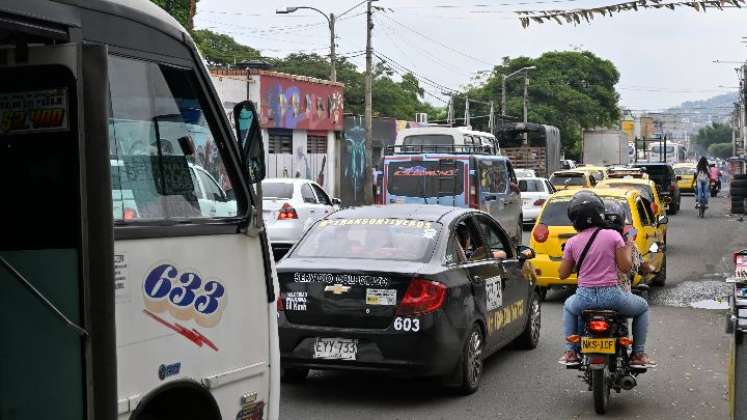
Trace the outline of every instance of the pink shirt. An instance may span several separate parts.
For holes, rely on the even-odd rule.
[[[711,168],[710,169],[710,176],[712,180],[716,181],[719,179],[720,173],[719,169],[717,167],[713,167]]]
[[[608,229],[603,229],[597,235],[586,256],[578,276],[578,287],[599,287],[616,286],[618,281],[618,272],[615,260],[616,250],[626,245],[618,232]],[[592,234],[598,228],[590,228],[584,230],[571,238],[567,241],[564,249],[563,260],[569,261],[575,265]]]

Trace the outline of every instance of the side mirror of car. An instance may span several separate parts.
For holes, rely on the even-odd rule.
[[[239,146],[241,153],[241,161],[245,176],[250,184],[256,184],[261,182],[265,177],[265,172],[264,149],[259,120],[255,105],[250,100],[240,102],[234,106],[233,113],[236,133]]]
[[[662,198],[664,199],[663,200],[665,204],[669,205],[671,203],[672,199],[671,197],[667,196]]]
[[[524,261],[534,259],[536,256],[536,252],[530,247],[523,245],[519,245],[516,249],[517,253],[517,256],[520,261]]]
[[[668,218],[666,215],[662,215],[658,217],[657,221],[657,225],[664,225],[668,224]]]
[[[337,198],[332,198],[332,200],[331,200],[333,205],[341,205],[342,203],[341,199]]]

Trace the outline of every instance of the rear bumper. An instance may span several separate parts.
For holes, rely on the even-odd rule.
[[[271,224],[267,224],[266,227],[269,240],[273,243],[288,243],[292,244],[298,241],[304,232],[304,224],[299,220],[283,220],[281,221],[275,221]]]
[[[538,217],[541,211],[541,207],[526,207],[522,209],[523,213],[523,222],[526,223],[534,223]]]
[[[575,274],[573,274],[563,281],[559,277],[559,270],[561,259],[544,254],[538,254],[532,261],[537,279],[537,286],[541,287],[562,286],[577,286],[577,278]]]
[[[420,329],[416,332],[395,331],[393,324],[384,329],[367,329],[328,327],[304,325],[289,322],[283,312],[279,314],[279,332],[282,367],[300,367],[313,369],[381,372],[414,376],[443,376],[452,373],[461,357],[463,340],[467,330],[453,327],[448,318],[442,311],[419,317]],[[356,360],[327,360],[314,358],[314,344],[317,337],[328,338],[345,338],[358,340]]]

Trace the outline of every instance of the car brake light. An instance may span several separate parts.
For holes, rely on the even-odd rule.
[[[535,240],[540,243],[544,243],[548,239],[549,235],[549,230],[547,226],[543,224],[537,224],[532,231],[532,235]]]
[[[437,310],[443,305],[446,296],[447,288],[444,284],[426,279],[416,278],[411,281],[407,290],[396,312],[400,316],[405,315],[410,316],[426,314]]]
[[[284,311],[285,307],[285,294],[283,293],[279,293],[276,302],[277,311],[279,312]]]
[[[606,332],[609,328],[609,324],[606,320],[602,319],[595,319],[587,321],[587,328],[592,332],[597,333],[601,333]]]
[[[135,210],[131,208],[125,208],[123,212],[123,219],[126,221],[132,220],[137,218],[137,214]]]
[[[478,202],[477,191],[475,185],[471,185],[470,188],[470,198],[469,196],[470,204],[469,202],[470,208],[477,209],[479,208]]]
[[[280,210],[278,214],[277,220],[282,220],[299,219],[296,210],[288,203],[284,203]]]
[[[533,202],[534,206],[539,207],[543,206],[546,200],[544,199],[538,199]]]

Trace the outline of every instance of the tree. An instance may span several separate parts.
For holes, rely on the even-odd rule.
[[[619,79],[619,73],[614,64],[587,51],[564,51],[562,52],[547,52],[537,58],[522,57],[512,58],[505,57],[502,64],[496,66],[490,76],[479,84],[468,87],[465,93],[457,96],[455,110],[456,115],[462,115],[464,111],[464,96],[484,102],[493,101],[498,108],[500,102],[502,75],[508,74],[527,66],[536,66],[529,73],[530,83],[528,121],[553,125],[560,129],[563,146],[567,156],[580,158],[581,138],[582,130],[595,127],[617,125],[620,115],[618,104],[619,96],[614,87]],[[523,76],[517,76],[507,81],[507,115],[520,119],[523,112]],[[487,117],[477,120],[472,120],[472,125],[481,130],[487,130]],[[473,113],[487,114],[486,110],[479,109]]]
[[[720,158],[725,159],[729,158],[732,154],[733,150],[731,141],[727,143],[713,143],[709,145],[707,150],[709,154]]]
[[[702,127],[698,132],[694,140],[694,142],[710,152],[710,146],[714,144],[723,144],[727,143],[731,144],[732,136],[732,128],[726,124],[715,122],[710,126]]]
[[[199,0],[151,0],[151,1],[165,10],[177,20],[178,20],[181,25],[191,31],[193,27],[192,17],[196,9],[196,5]]]
[[[195,43],[207,62],[212,65],[225,66],[238,64],[250,60],[261,58],[261,53],[257,50],[247,46],[238,43],[230,36],[213,32],[209,30],[204,29],[202,30],[196,30],[192,33]]]

